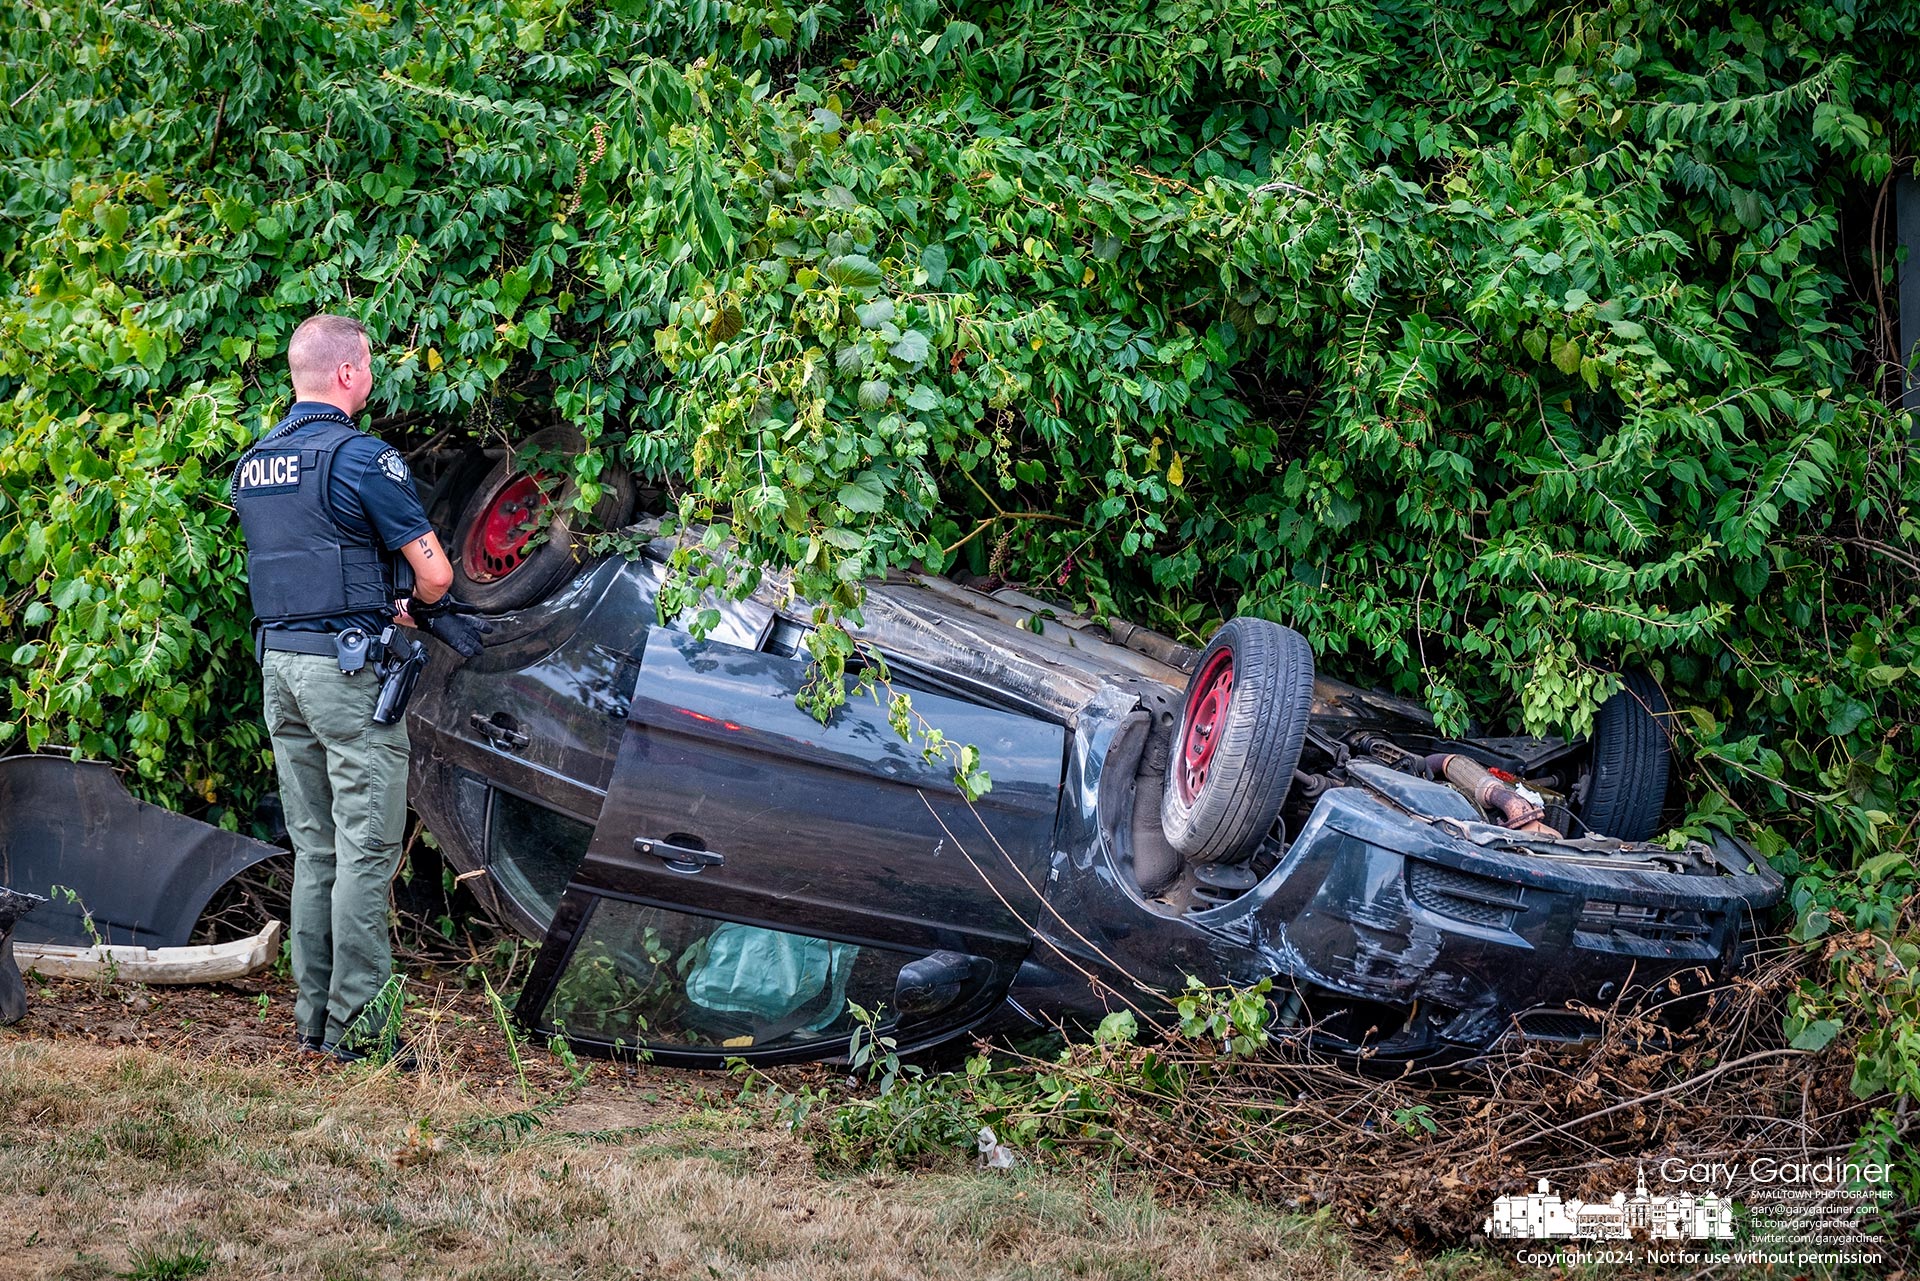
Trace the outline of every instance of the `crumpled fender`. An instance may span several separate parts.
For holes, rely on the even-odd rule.
[[[135,799],[108,765],[52,756],[18,756],[0,759],[0,885],[50,900],[18,923],[13,936],[19,941],[79,945],[98,942],[159,948],[185,945],[213,893],[239,872],[286,851]],[[75,891],[79,904],[52,890],[55,885]],[[83,914],[91,913],[98,938],[90,937]]]

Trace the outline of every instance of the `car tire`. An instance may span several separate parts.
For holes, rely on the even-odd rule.
[[[522,461],[535,451],[573,455],[586,447],[583,436],[572,427],[558,426],[539,430],[494,465],[468,498],[455,528],[449,552],[454,567],[454,591],[459,599],[485,613],[503,613],[535,603],[573,575],[584,561],[584,549],[572,526],[578,518],[569,509],[578,488],[570,477],[548,492],[541,491],[539,474],[528,470]],[[612,528],[624,520],[632,501],[633,483],[624,468],[607,466],[599,478],[603,491],[591,514],[590,528]],[[540,542],[525,526],[527,515],[549,505],[556,511]]]
[[[422,504],[435,531],[449,550],[454,546],[454,532],[470,500],[494,466],[494,462],[478,444],[470,444],[443,471],[439,478],[420,492]]]
[[[1657,682],[1643,670],[1623,675],[1621,689],[1604,702],[1596,715],[1591,741],[1590,773],[1586,798],[1576,817],[1591,832],[1626,841],[1645,841],[1659,832],[1670,773],[1671,744],[1665,722],[1671,709]]]
[[[1243,617],[1230,620],[1217,632],[1199,658],[1173,738],[1161,808],[1162,828],[1169,844],[1194,863],[1232,863],[1250,856],[1269,832],[1288,791],[1302,751],[1312,705],[1314,664],[1311,647],[1300,633],[1267,620]]]

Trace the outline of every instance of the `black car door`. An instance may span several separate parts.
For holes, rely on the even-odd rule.
[[[820,1057],[853,1030],[852,1004],[919,1021],[923,1029],[960,1024],[996,1003],[1029,945],[1050,863],[1066,746],[1062,726],[925,689],[911,692],[914,710],[953,743],[977,745],[994,784],[971,805],[956,789],[949,763],[898,737],[883,706],[855,692],[824,726],[795,705],[809,672],[806,662],[657,629],[649,634],[610,786],[587,856],[570,882],[521,1004],[522,1019],[591,1047],[646,1048],[659,1058],[741,1053],[767,1057]]]

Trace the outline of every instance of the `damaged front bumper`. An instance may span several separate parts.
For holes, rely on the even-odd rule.
[[[228,982],[248,976],[272,964],[279,957],[284,930],[280,921],[271,921],[254,936],[226,943],[157,948],[104,944],[83,947],[47,943],[15,945],[14,954],[19,970],[46,978],[115,980],[156,985],[178,985]]]
[[[1541,1039],[1580,1040],[1596,1028],[1582,1009],[1600,1008],[1690,970],[1718,980],[1733,972],[1756,914],[1779,900],[1783,880],[1757,853],[1727,838],[1696,871],[1650,850],[1584,851],[1571,842],[1547,852],[1507,831],[1463,819],[1404,813],[1369,790],[1343,787],[1327,793],[1280,863],[1252,893],[1258,901],[1235,905],[1233,928],[1292,979],[1317,1040],[1335,1049],[1407,1059],[1486,1047],[1510,1032]]]

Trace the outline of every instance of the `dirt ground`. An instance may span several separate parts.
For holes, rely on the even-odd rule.
[[[317,1075],[339,1070],[327,1060],[293,1053],[293,987],[289,979],[267,973],[227,984],[169,987],[26,978],[31,1006],[27,1018],[11,1030],[16,1036],[107,1047],[141,1047],[193,1058],[213,1058],[226,1063],[285,1066]],[[519,1097],[522,1071],[531,1090],[544,1095],[570,1084],[569,1072],[559,1060],[543,1052],[524,1055],[517,1071],[504,1033],[484,994],[457,984],[412,984],[407,993],[406,1035],[417,1045],[427,1075],[454,1073],[480,1099],[491,1101],[496,1093]],[[634,1078],[635,1069],[596,1063],[584,1065],[605,1081],[622,1084]],[[690,1074],[647,1071],[669,1085],[683,1083]]]
[[[0,1036],[0,1269],[6,1281],[286,1277],[355,1281],[360,1278],[929,1278],[1179,1278],[1351,1281],[1371,1277],[1500,1275],[1489,1259],[1361,1259],[1323,1225],[1234,1199],[1169,1207],[1088,1174],[983,1171],[958,1158],[947,1172],[837,1176],[819,1173],[808,1150],[754,1108],[737,1103],[735,1083],[721,1074],[591,1063],[581,1084],[553,1054],[527,1049],[518,1067],[485,999],[454,987],[413,991],[406,1029],[423,1059],[417,1074],[340,1065],[292,1052],[289,984],[270,977],[204,988],[151,988],[28,979],[32,1013]]]

